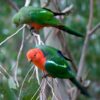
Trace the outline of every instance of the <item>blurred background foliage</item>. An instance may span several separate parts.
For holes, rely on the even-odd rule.
[[[91,38],[90,43],[89,41],[88,51],[87,53],[85,67],[87,67],[89,71],[88,78],[92,81],[91,84],[90,88],[91,92],[95,97],[94,100],[100,100],[97,98],[100,98],[100,33],[99,35],[100,31],[99,29]],[[64,23],[76,30],[81,32],[84,34],[85,34],[87,26],[89,14],[89,0],[83,0],[85,1],[79,0],[60,0],[58,5],[62,11],[63,9],[71,4],[75,5],[74,6],[74,9],[72,13],[64,18]],[[9,74],[13,76],[13,71],[15,64],[16,66],[16,61],[19,49],[21,44],[22,36],[22,31],[1,46],[0,47],[0,64],[1,65],[6,69]],[[12,22],[12,18],[16,12],[10,5],[10,4],[6,2],[8,0],[0,0],[0,42],[15,32],[18,28],[15,27]],[[0,72],[0,100],[17,100],[20,88],[16,88],[16,84],[15,86],[13,79],[7,75],[6,74],[2,69],[1,66],[0,67],[1,72],[5,75],[2,75]],[[18,67],[18,80],[21,87],[21,85],[23,80],[26,74],[30,68],[31,66],[29,65],[28,67],[27,63],[26,56],[25,57],[26,52],[29,48],[34,46],[34,44],[30,42],[27,38],[29,36],[29,32],[28,29],[25,35],[25,41],[23,51],[21,55]],[[83,44],[83,40],[79,38],[68,35],[66,35],[66,42],[67,42],[70,49],[70,50],[74,56],[75,60],[77,62],[77,66],[80,58],[82,46]],[[31,75],[32,73],[32,71],[31,71],[22,89],[22,93],[21,96],[22,100],[30,100],[30,99],[35,92],[38,87],[38,85],[35,76],[33,76],[32,80],[29,82],[27,81]],[[100,23],[100,0],[94,0],[94,11],[93,28],[99,21]],[[14,2],[18,5],[18,6],[20,9],[23,5],[24,7],[25,0],[11,0]],[[32,0],[31,3],[31,5],[36,6],[40,6],[40,1],[38,0]],[[41,35],[41,38],[43,38],[43,35]]]

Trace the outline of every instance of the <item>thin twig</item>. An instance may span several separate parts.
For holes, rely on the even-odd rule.
[[[8,77],[12,77],[11,76],[1,64],[0,63],[0,68],[5,72]]]
[[[19,10],[19,8],[14,1],[10,0],[6,0],[12,7],[13,8],[17,11]]]
[[[17,58],[16,64],[14,70],[14,79],[16,83],[17,87],[19,87],[19,85],[17,77],[17,73],[18,67],[20,56],[22,52],[24,44],[24,38],[25,32],[25,28],[23,29],[22,40],[21,45],[18,53]],[[25,5],[26,6],[28,6],[29,5],[31,0],[26,0]]]
[[[36,41],[36,45],[42,45],[40,44],[44,45],[43,41],[41,39],[40,35],[33,32],[33,36],[34,36]]]
[[[2,45],[10,39],[21,31],[25,26],[24,24],[23,26],[14,33],[6,38],[6,39],[1,42],[0,43],[0,47]]]
[[[52,35],[52,31],[51,29],[45,37],[44,42],[45,43],[46,42],[50,35],[51,33]]]
[[[36,99],[37,100],[39,99],[39,94]]]
[[[57,96],[55,95],[54,90],[52,86],[46,78],[47,83],[51,89],[53,96],[55,96],[56,100],[59,100]]]
[[[17,87],[19,87],[18,79],[17,78],[17,74],[19,62],[20,57],[23,49],[24,43],[25,31],[25,27],[23,30],[22,36],[22,40],[20,48],[18,53],[17,58],[16,64],[14,68],[14,79],[16,83]]]
[[[93,16],[93,9],[94,7],[93,6],[94,0],[90,0],[90,9],[89,18],[87,26],[87,34],[89,34],[89,32],[92,28]]]
[[[36,78],[38,82],[39,86],[40,84],[39,74],[37,66],[35,66]]]
[[[8,77],[12,77],[11,76],[1,64],[0,67],[4,72],[5,72]]]
[[[19,93],[18,100],[20,100],[21,96],[22,89],[27,78],[33,67],[33,65],[29,70],[25,76],[25,77],[22,82]]]
[[[72,11],[73,7],[73,4],[69,5],[71,6],[65,8],[62,12],[68,14]]]
[[[48,87],[47,82],[45,78],[42,79],[43,85],[41,87],[40,93],[39,98],[40,96],[40,100],[46,100],[47,98],[47,94],[46,96],[47,92],[48,91],[46,91]],[[45,92],[46,92],[46,93],[45,94]]]
[[[0,71],[0,75],[1,73],[0,77],[2,74],[2,76],[6,76]]]
[[[98,23],[91,31],[90,29],[89,36],[90,36],[94,33],[96,32],[94,31],[98,31],[96,30],[100,28],[100,23]]]
[[[32,0],[26,0],[25,3],[24,7],[25,5],[26,7],[29,6],[29,5],[31,1]]]
[[[41,88],[42,84],[43,86],[43,80],[40,85],[32,97],[31,100],[33,100],[36,95]]]
[[[59,0],[58,2],[58,0],[54,0],[51,2],[53,2],[55,9],[59,12],[61,12],[61,10],[59,6],[58,5]]]
[[[33,76],[35,72],[35,68],[34,67],[33,72],[29,79],[28,80],[29,83],[33,77]]]
[[[43,2],[45,3],[41,6],[43,7],[47,7],[50,3],[51,0],[46,1],[48,2]]]

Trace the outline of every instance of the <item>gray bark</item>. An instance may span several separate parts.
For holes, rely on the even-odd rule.
[[[43,80],[41,80],[45,82],[43,83],[44,85],[40,88],[43,90],[44,90],[42,94],[40,91],[40,100],[48,100],[48,97],[52,99],[53,100],[70,100],[67,90],[68,90],[68,87],[66,83],[66,80],[58,79],[47,78],[46,80],[49,80],[46,82]],[[47,37],[47,34],[50,34],[48,38],[45,42],[45,44],[59,49],[61,50],[62,48],[61,44],[56,34],[55,33],[55,29],[53,28],[45,28],[44,31],[45,37]],[[51,9],[55,11],[55,9],[52,2],[51,2],[49,6],[50,8]],[[45,0],[41,0],[41,5],[44,5]],[[53,86],[53,90],[54,94],[53,96],[52,90],[50,86]],[[48,83],[47,83],[48,81],[50,85],[49,87]],[[52,30],[54,32],[49,32]],[[44,94],[46,95],[43,95]]]

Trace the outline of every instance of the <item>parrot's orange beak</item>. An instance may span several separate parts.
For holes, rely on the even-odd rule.
[[[31,63],[32,61],[30,58],[26,58],[29,60],[27,61]]]

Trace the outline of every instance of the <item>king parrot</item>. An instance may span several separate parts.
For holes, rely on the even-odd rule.
[[[38,8],[30,6],[26,7],[22,7],[17,14],[13,17],[13,21],[17,26],[21,24],[27,24],[31,26],[31,28],[36,29],[34,30],[39,30],[43,28],[44,27],[54,27],[69,33],[70,34],[80,37],[84,37],[84,35],[79,33],[80,32],[77,32],[73,30],[67,26],[66,26],[58,20],[55,16],[59,15],[63,15],[65,13],[57,13],[50,10],[46,8]]]
[[[71,68],[68,61],[72,61],[71,60],[63,55],[61,51],[55,48],[49,46],[43,45],[39,45],[35,47],[36,48],[31,49],[27,52],[26,56],[28,60],[29,61],[36,65],[39,69],[45,73],[45,75],[44,73],[45,77],[47,76],[55,78],[68,79],[77,86],[77,87],[81,92],[83,94],[89,97],[90,96],[86,89],[76,80],[75,75],[71,69]]]

